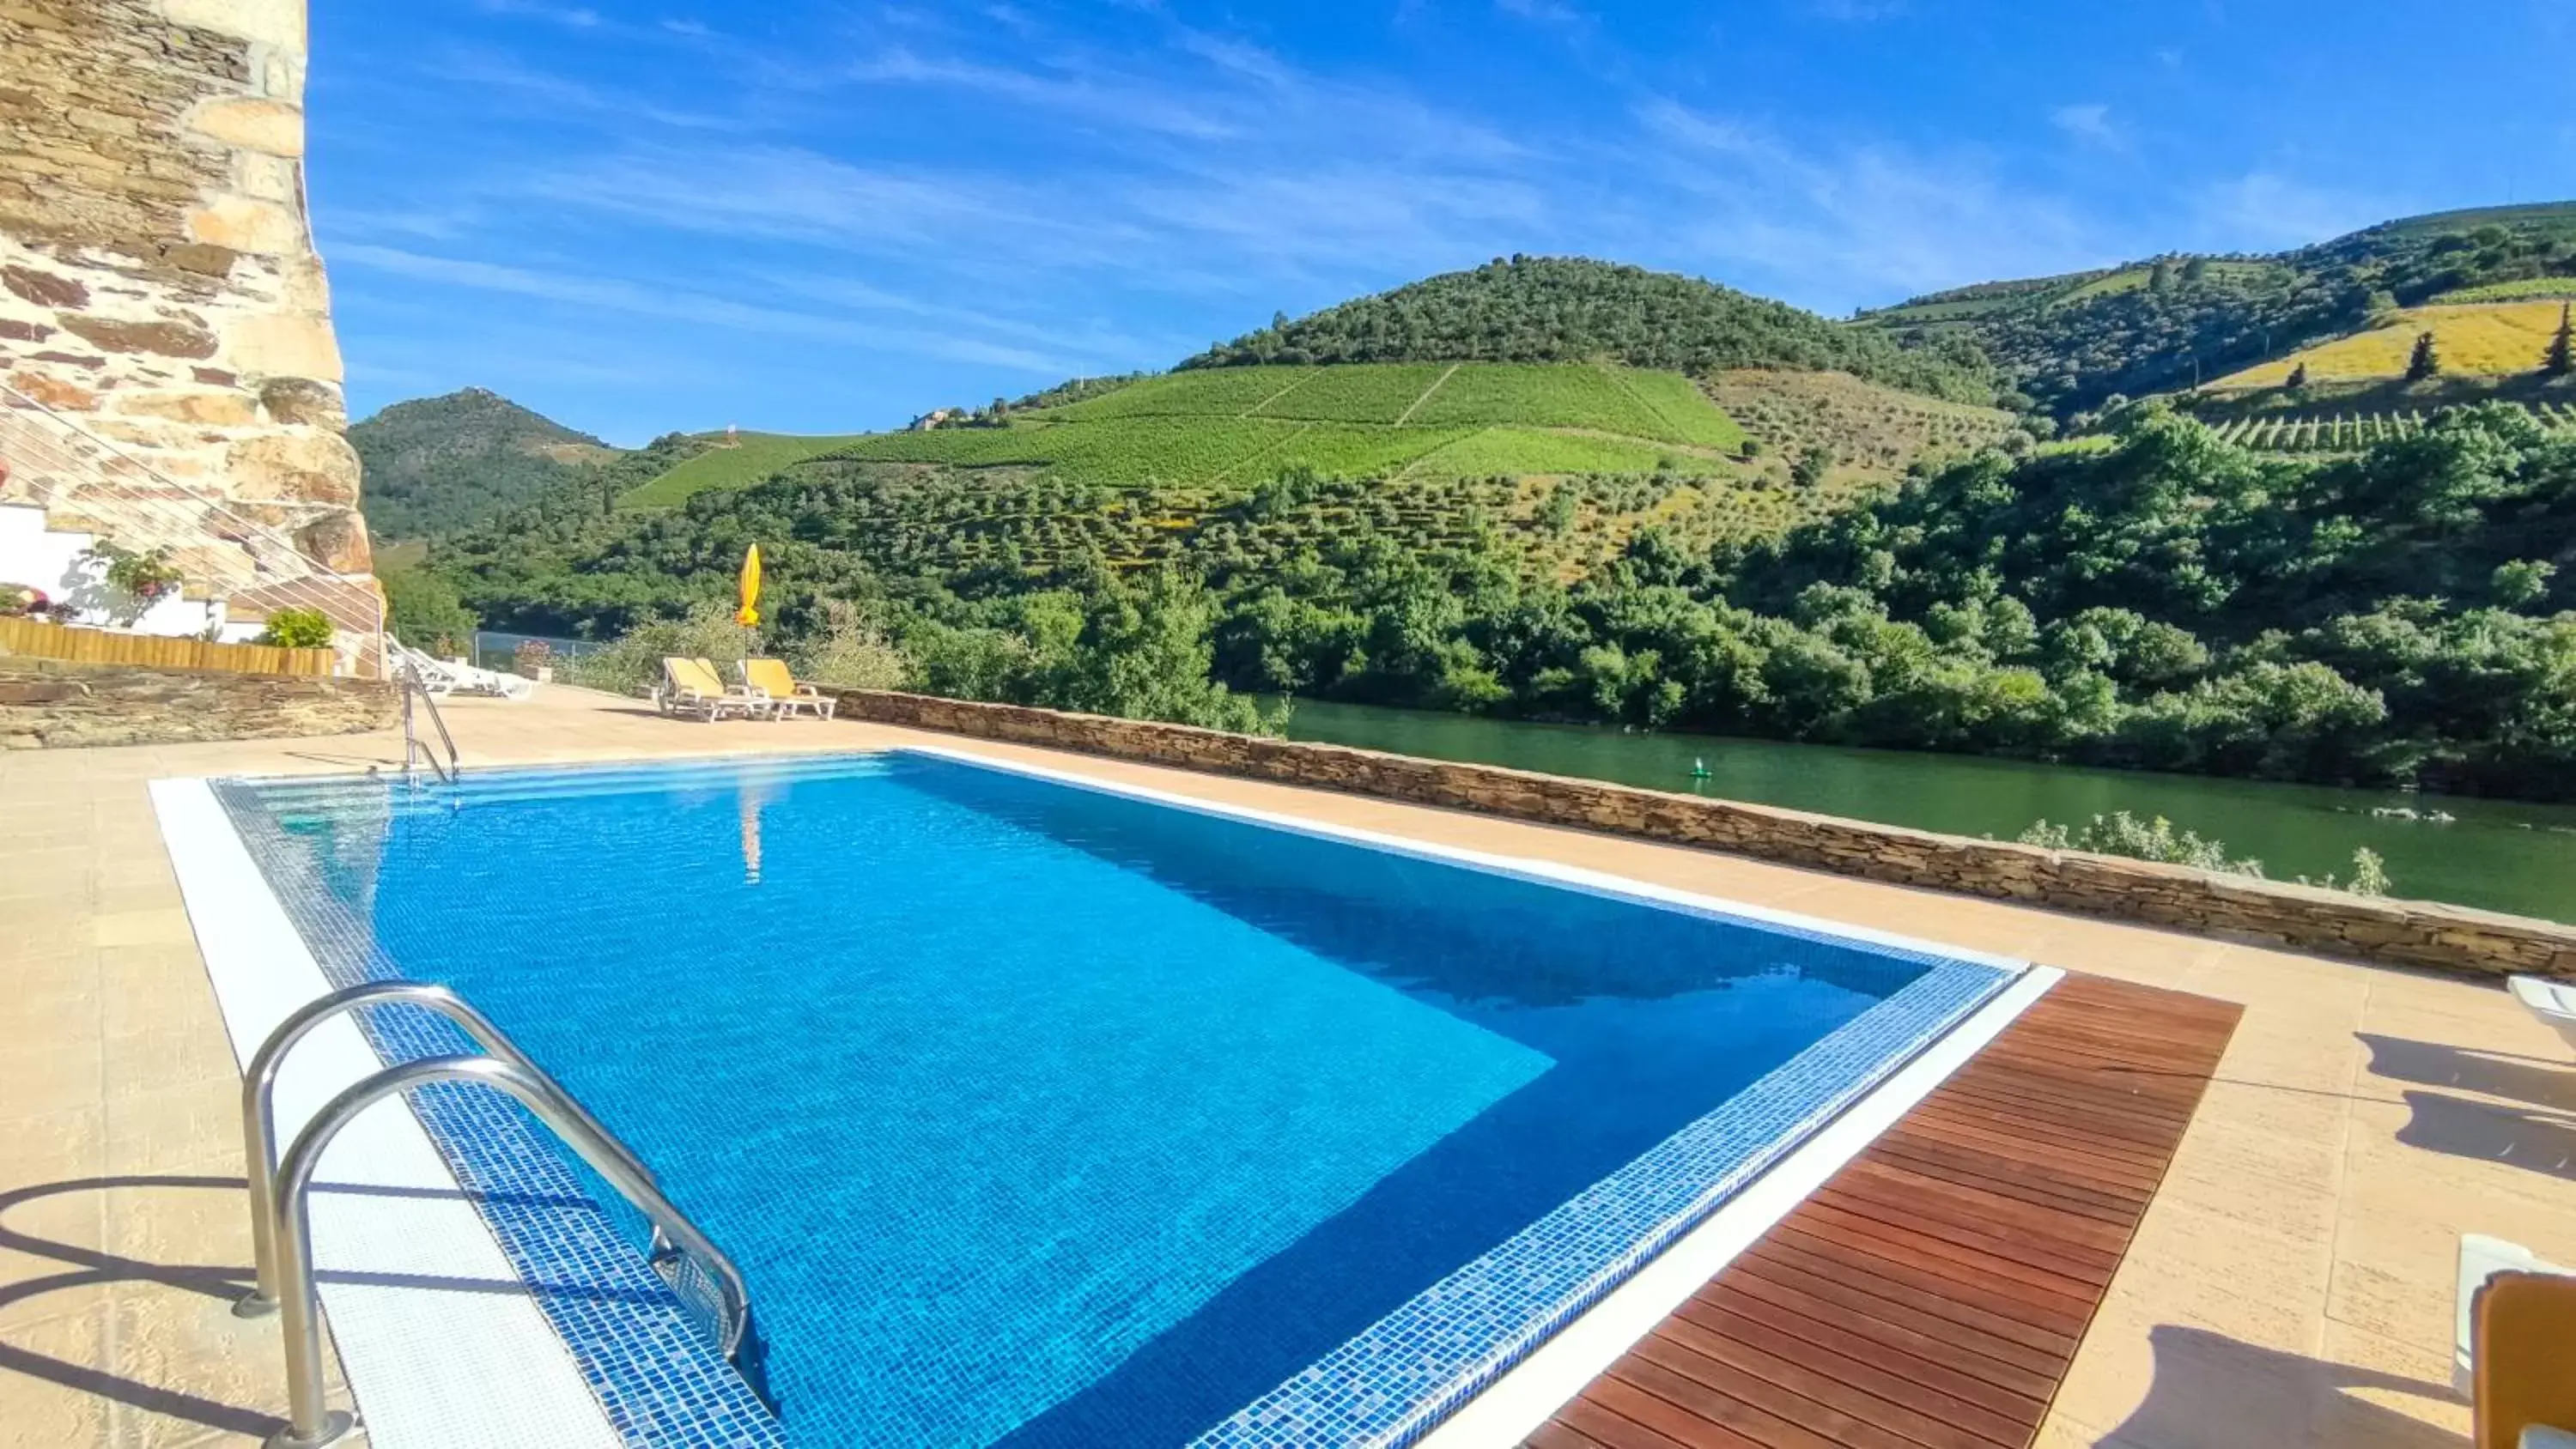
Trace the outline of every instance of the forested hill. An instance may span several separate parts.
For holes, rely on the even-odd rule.
[[[1613,360],[1633,367],[1700,374],[1721,369],[1767,367],[1845,371],[1875,382],[1957,401],[1985,403],[1993,396],[1992,378],[1975,351],[1934,339],[1919,349],[1900,348],[1888,336],[1690,277],[1585,259],[1516,257],[1432,278],[1273,325],[1180,363],[1182,369],[1267,364],[1484,361],[1529,362]]]
[[[2114,393],[2132,397],[2197,385],[2314,342],[2365,327],[2373,317],[2429,302],[2484,302],[2576,285],[2576,201],[2445,213],[2394,221],[2293,251],[2267,256],[2163,256],[2109,269],[1955,288],[1861,316],[1860,326],[1911,348],[1974,346],[1993,361],[2007,383],[2061,415],[2096,407]]]
[[[483,388],[469,388],[447,395],[395,404],[351,426],[347,435],[363,461],[362,510],[374,535],[383,540],[411,540],[453,532],[545,495],[572,480],[586,465],[616,453],[599,439],[570,429]]]

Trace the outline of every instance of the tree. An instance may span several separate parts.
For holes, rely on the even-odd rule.
[[[460,652],[477,627],[476,617],[462,603],[455,588],[444,577],[424,569],[387,570],[378,577],[388,603],[387,626],[404,642],[443,655]]]
[[[2291,390],[2303,389],[2308,383],[2309,379],[2308,367],[2303,361],[2294,365],[2287,379],[2286,386]]]
[[[2175,279],[2175,270],[2170,258],[2160,257],[2153,263],[2148,286],[2153,293],[2165,293],[2172,289]]]
[[[2404,378],[2409,383],[2427,380],[2437,375],[2441,367],[2434,333],[2428,330],[2419,334],[2411,352]]]
[[[1816,487],[1822,483],[1835,461],[1831,451],[1820,445],[1811,447],[1804,451],[1793,466],[1792,482],[1802,489]]]
[[[2182,270],[2182,279],[2189,283],[2199,283],[2207,278],[2209,271],[2209,259],[2202,256],[2193,256],[2185,264]]]
[[[2498,606],[2511,610],[2519,610],[2541,601],[2546,597],[2555,566],[2543,560],[2517,560],[2500,565],[2491,575],[2491,592]]]
[[[2561,320],[2544,358],[2542,372],[2544,376],[2561,377],[2576,371],[2576,324],[2571,324],[2571,312],[2576,312],[2576,304],[2562,304]]]

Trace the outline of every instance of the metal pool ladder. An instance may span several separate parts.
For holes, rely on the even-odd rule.
[[[402,723],[404,735],[404,774],[407,780],[417,781],[421,762],[425,761],[442,784],[454,785],[462,772],[458,753],[435,699],[416,671],[405,661],[397,666],[402,694]],[[447,758],[444,764],[415,728],[414,697],[426,710]]]
[[[325,1408],[318,1306],[316,1302],[307,1193],[323,1152],[347,1121],[382,1098],[435,1082],[474,1082],[506,1092],[530,1110],[652,1222],[656,1271],[679,1256],[709,1268],[721,1295],[721,1349],[737,1363],[751,1324],[748,1287],[736,1265],[663,1195],[651,1171],[597,1119],[474,1007],[447,987],[407,981],[378,981],[353,986],[323,996],[287,1016],[261,1045],[245,1071],[242,1104],[257,1285],[234,1309],[242,1317],[281,1313],[290,1403],[289,1424],[268,1438],[269,1449],[314,1449],[338,1441],[355,1426],[351,1414]],[[423,1058],[380,1069],[334,1095],[305,1126],[279,1162],[274,1153],[273,1088],[282,1060],[296,1043],[325,1021],[359,1006],[402,1003],[438,1012],[460,1026],[487,1054]]]

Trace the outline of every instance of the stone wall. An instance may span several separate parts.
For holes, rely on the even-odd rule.
[[[2221,938],[2378,962],[2486,975],[2526,971],[2576,980],[2576,927],[2432,903],[2384,900],[2125,859],[1938,834],[1777,808],[1527,772],[1137,721],[873,691],[840,691],[840,716],[1360,794],[1701,847],[1844,874],[2187,930]]]
[[[375,679],[141,668],[12,657],[0,658],[0,749],[60,748],[331,735],[390,728],[399,722],[400,693],[392,683]]]
[[[357,513],[359,461],[346,439],[341,360],[330,321],[327,282],[306,222],[304,175],[305,0],[0,0],[0,274],[0,380],[126,449],[172,479],[243,502],[246,514],[292,535],[306,554],[334,571],[362,574],[370,569],[367,536]]]

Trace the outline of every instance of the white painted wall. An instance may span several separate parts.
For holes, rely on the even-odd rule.
[[[80,624],[164,637],[201,637],[215,620],[218,605],[176,596],[160,599],[138,615],[131,613],[133,600],[111,594],[104,582],[104,565],[81,557],[95,541],[89,532],[49,530],[44,509],[25,505],[0,505],[0,584],[18,584],[42,589],[53,601],[83,604],[76,621]],[[261,626],[251,625],[248,632],[256,634]]]

